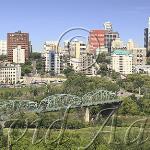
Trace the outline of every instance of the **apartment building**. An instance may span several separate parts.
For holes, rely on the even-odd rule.
[[[26,63],[25,62],[25,49],[22,49],[21,46],[17,46],[14,50],[13,48],[13,63],[22,64]]]
[[[5,40],[0,40],[0,55],[7,55],[7,41]]]
[[[20,65],[16,64],[15,66],[15,64],[5,63],[1,63],[0,66],[0,83],[9,84],[16,84],[19,80],[20,82],[21,74],[21,69]]]
[[[117,49],[119,50],[114,50],[111,55],[112,57],[112,70],[113,70],[122,74],[132,74],[132,56],[133,58],[132,54],[128,53],[130,52],[126,50],[121,50]]]

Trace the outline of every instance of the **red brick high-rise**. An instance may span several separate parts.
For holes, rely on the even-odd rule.
[[[19,44],[23,50],[24,48],[25,50],[25,60],[28,60],[29,59],[30,49],[29,33],[23,33],[20,31],[13,33],[7,33],[7,47],[8,57],[8,61],[13,62],[13,49],[15,49]]]
[[[117,38],[119,38],[119,33],[117,32],[115,32],[107,30],[92,30],[90,31],[89,40],[89,52],[93,54],[97,53],[96,52],[96,49],[101,47],[104,46],[106,48],[108,48],[108,52],[111,52],[111,47],[112,41],[116,39]]]
[[[90,53],[95,53],[97,48],[98,48],[105,45],[105,33],[108,31],[104,30],[92,30],[90,31],[89,40],[89,49]]]

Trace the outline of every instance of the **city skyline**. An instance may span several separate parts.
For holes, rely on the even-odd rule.
[[[70,2],[69,0],[59,1],[60,0],[50,1],[46,0],[42,1],[34,1],[36,0],[28,1],[30,0],[22,1],[17,0],[11,1],[6,0],[1,2],[2,7],[0,11],[0,16],[2,20],[0,32],[0,39],[6,39],[7,33],[10,32],[15,32],[19,30],[23,32],[28,32],[30,35],[30,39],[32,42],[33,47],[33,51],[41,51],[42,46],[44,41],[51,40],[58,40],[61,34],[70,28],[77,27],[81,27],[85,28],[89,30],[96,29],[103,29],[103,22],[110,21],[113,25],[114,31],[119,31],[121,39],[127,41],[130,37],[141,46],[143,46],[144,40],[144,28],[148,26],[148,19],[150,12],[150,5],[149,7],[150,2],[148,0],[126,1],[113,0],[107,4],[104,0],[97,1],[99,0],[94,0],[90,2],[83,0],[81,1],[77,0],[74,2]]]

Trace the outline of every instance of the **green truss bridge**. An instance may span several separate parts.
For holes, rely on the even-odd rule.
[[[73,108],[77,108],[84,107],[88,109],[86,109],[85,118],[86,118],[85,121],[88,121],[89,119],[89,112],[88,107],[93,106],[105,104],[118,103],[122,102],[119,100],[116,94],[110,91],[104,90],[94,90],[96,91],[92,91],[86,94],[81,97],[75,95],[63,94],[58,94],[50,96],[45,98],[39,103],[33,101],[27,100],[16,100],[0,101],[0,115],[3,116],[4,114],[8,114],[11,112],[17,112],[21,111],[28,112],[33,112],[37,113],[48,112],[58,111],[62,109]]]

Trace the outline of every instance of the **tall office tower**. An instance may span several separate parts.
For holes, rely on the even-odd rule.
[[[106,32],[105,33],[105,42],[104,43],[106,44],[104,44],[107,49],[108,47],[108,52],[112,53],[111,52],[112,42],[113,41],[117,38],[119,38],[119,33],[118,32],[108,31]]]
[[[148,50],[146,51],[150,51],[150,16],[148,19],[148,28],[145,28],[144,31],[144,47]]]
[[[25,60],[27,61],[29,59],[30,51],[30,46],[29,37],[29,33],[23,33],[20,31],[13,33],[7,33],[7,47],[8,57],[8,61],[13,62],[13,49],[17,48],[17,46],[21,46],[21,49],[25,49]]]
[[[144,46],[148,51],[148,28],[145,28],[144,31]]]
[[[30,48],[28,49],[30,49],[30,53],[32,53],[33,49],[32,51],[32,44],[30,40],[29,43]]]
[[[94,54],[96,53],[96,49],[101,47],[102,46],[106,45],[105,44],[105,36],[106,30],[92,30],[90,31],[89,40],[89,52],[93,54]]]
[[[7,41],[5,40],[0,40],[0,55],[7,55]]]
[[[112,31],[113,30],[112,25],[112,23],[110,22],[105,22],[104,25],[104,29],[110,31]]]
[[[148,19],[148,51],[150,51],[150,16]]]
[[[116,39],[117,38],[119,38],[119,34],[118,32],[114,32],[112,26],[113,25],[109,22],[105,22],[104,25],[104,30],[92,30],[90,31],[89,40],[89,48],[92,54],[95,54],[96,49],[99,48],[103,47],[108,48],[108,52],[111,52],[112,41]]]

